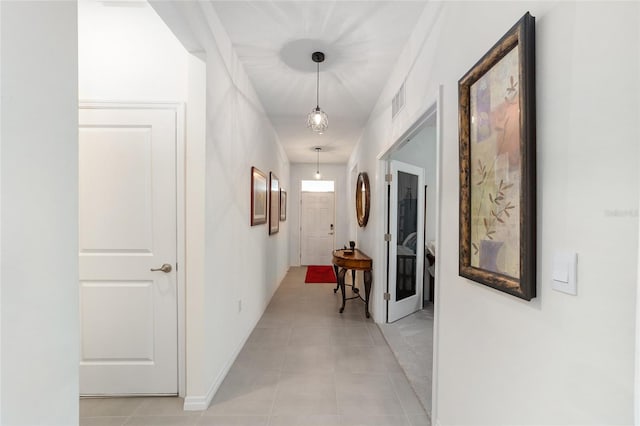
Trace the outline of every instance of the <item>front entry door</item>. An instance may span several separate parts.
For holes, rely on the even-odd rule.
[[[177,346],[176,223],[176,109],[157,107],[135,107],[81,106],[79,113],[79,256],[81,343],[80,364],[80,394],[88,395],[178,394]]]
[[[335,225],[334,221],[335,217],[335,197],[333,192],[301,192],[301,265],[330,265],[332,261],[332,252],[334,248],[335,229]]]
[[[389,194],[389,232],[391,236],[388,252],[389,257],[388,292],[390,296],[388,302],[388,322],[393,322],[422,308],[422,293],[424,253],[424,169],[396,161],[390,161],[390,168],[392,177]]]

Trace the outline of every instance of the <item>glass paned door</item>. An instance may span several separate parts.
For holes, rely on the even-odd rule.
[[[397,267],[396,282],[396,301],[398,301],[415,295],[417,286],[416,279],[416,271],[417,255],[416,257],[418,213],[417,209],[418,203],[418,176],[412,174],[399,171],[398,174],[397,189],[398,193],[397,202],[397,244],[396,263]]]
[[[389,277],[388,288],[389,294],[387,322],[393,322],[422,308],[422,287],[424,260],[424,170],[419,167],[396,161],[390,161],[390,169],[392,177],[389,190],[389,228],[388,232],[391,236],[388,252],[389,258]]]

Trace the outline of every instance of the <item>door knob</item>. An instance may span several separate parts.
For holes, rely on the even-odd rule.
[[[168,273],[172,271],[172,266],[169,264],[164,263],[160,268],[154,269],[150,269],[150,271],[161,271],[165,273]]]

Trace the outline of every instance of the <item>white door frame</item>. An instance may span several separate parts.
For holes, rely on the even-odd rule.
[[[638,255],[637,270],[638,272],[636,286],[635,321],[635,358],[634,386],[634,425],[640,425],[640,238],[639,240]]]
[[[636,306],[635,349],[635,362],[634,385],[634,425],[640,425],[640,246],[638,252],[638,263],[637,267],[638,271],[638,276],[636,286]]]
[[[384,178],[387,171],[387,161],[391,154],[396,150],[409,138],[419,131],[424,123],[435,116],[436,122],[436,201],[437,205],[435,217],[436,235],[436,251],[440,250],[441,232],[442,183],[442,154],[443,86],[439,85],[433,96],[428,98],[426,103],[427,107],[420,113],[409,128],[387,148],[377,156],[378,163],[376,177],[376,188],[380,188],[377,194],[377,210],[383,220],[377,223],[378,244],[377,249],[378,259],[386,259],[387,254],[387,244],[384,239],[388,217],[386,205],[386,196],[387,186]],[[442,257],[436,254],[434,300],[433,360],[432,377],[432,408],[431,417],[436,425],[438,417],[437,413],[439,349],[440,297],[441,269]],[[385,322],[383,318],[386,314],[383,292],[377,291],[373,298],[375,305],[375,322]],[[376,276],[381,277],[386,280],[388,273],[386,261],[381,261],[375,268]]]
[[[176,272],[177,298],[177,332],[178,340],[177,344],[178,354],[178,395],[184,398],[186,391],[186,369],[185,296],[185,234],[185,133],[185,105],[181,103],[162,103],[148,102],[142,103],[114,101],[96,101],[80,100],[78,107],[88,109],[94,108],[99,109],[167,109],[174,110],[176,115],[176,217],[177,221],[176,238],[177,259]]]
[[[302,191],[302,180],[300,180],[299,185],[299,200],[298,215],[299,233],[299,245],[298,262],[302,267],[302,249],[303,245],[302,218],[303,211],[302,206],[302,196],[303,192],[313,192],[311,191]],[[335,179],[320,179],[334,182],[334,192],[333,190],[334,198],[333,221],[334,230],[333,239],[333,249],[337,248],[336,247],[336,234],[337,226],[336,222],[337,216],[337,196],[336,198],[337,190],[337,183]]]
[[[391,186],[395,187],[395,195],[392,187],[387,198],[389,219],[387,225],[392,238],[388,245],[388,272],[386,286],[391,298],[386,304],[386,322],[389,322],[389,310],[401,311],[400,305],[416,306],[409,300],[414,296],[418,298],[419,306],[418,310],[422,308],[424,296],[423,292],[425,244],[424,237],[425,228],[424,217],[425,198],[424,193],[425,170],[421,167],[410,164],[397,160],[388,159],[388,173],[394,176]],[[397,282],[398,272],[397,263],[392,267],[392,262],[397,262],[397,247],[402,243],[398,239],[398,229],[397,225],[398,215],[398,205],[401,194],[396,178],[400,172],[410,173],[418,178],[418,183],[416,196],[417,218],[417,232],[416,257],[416,291],[414,295],[402,300],[397,301]],[[395,276],[392,283],[391,273],[395,269]],[[392,321],[397,321],[406,315],[396,318]],[[411,314],[418,311],[411,311]]]
[[[638,266],[637,264],[638,274],[636,288],[636,298],[635,311],[636,315],[635,328],[635,362],[634,385],[634,425],[640,425],[640,246],[639,244],[638,255]],[[637,17],[640,18],[640,7],[638,10]],[[637,117],[640,119],[640,112]]]

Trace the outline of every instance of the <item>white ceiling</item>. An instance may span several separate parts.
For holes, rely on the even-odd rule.
[[[292,163],[312,163],[316,161],[315,146],[323,147],[319,160],[324,163],[342,163],[346,162],[399,55],[425,6],[424,1],[343,1],[327,0],[305,1],[211,1],[213,6],[225,28]],[[316,64],[310,59],[313,51],[323,51],[327,58],[320,65],[320,106],[329,116],[329,128],[323,135],[316,135],[306,127],[306,116],[316,105]]]

